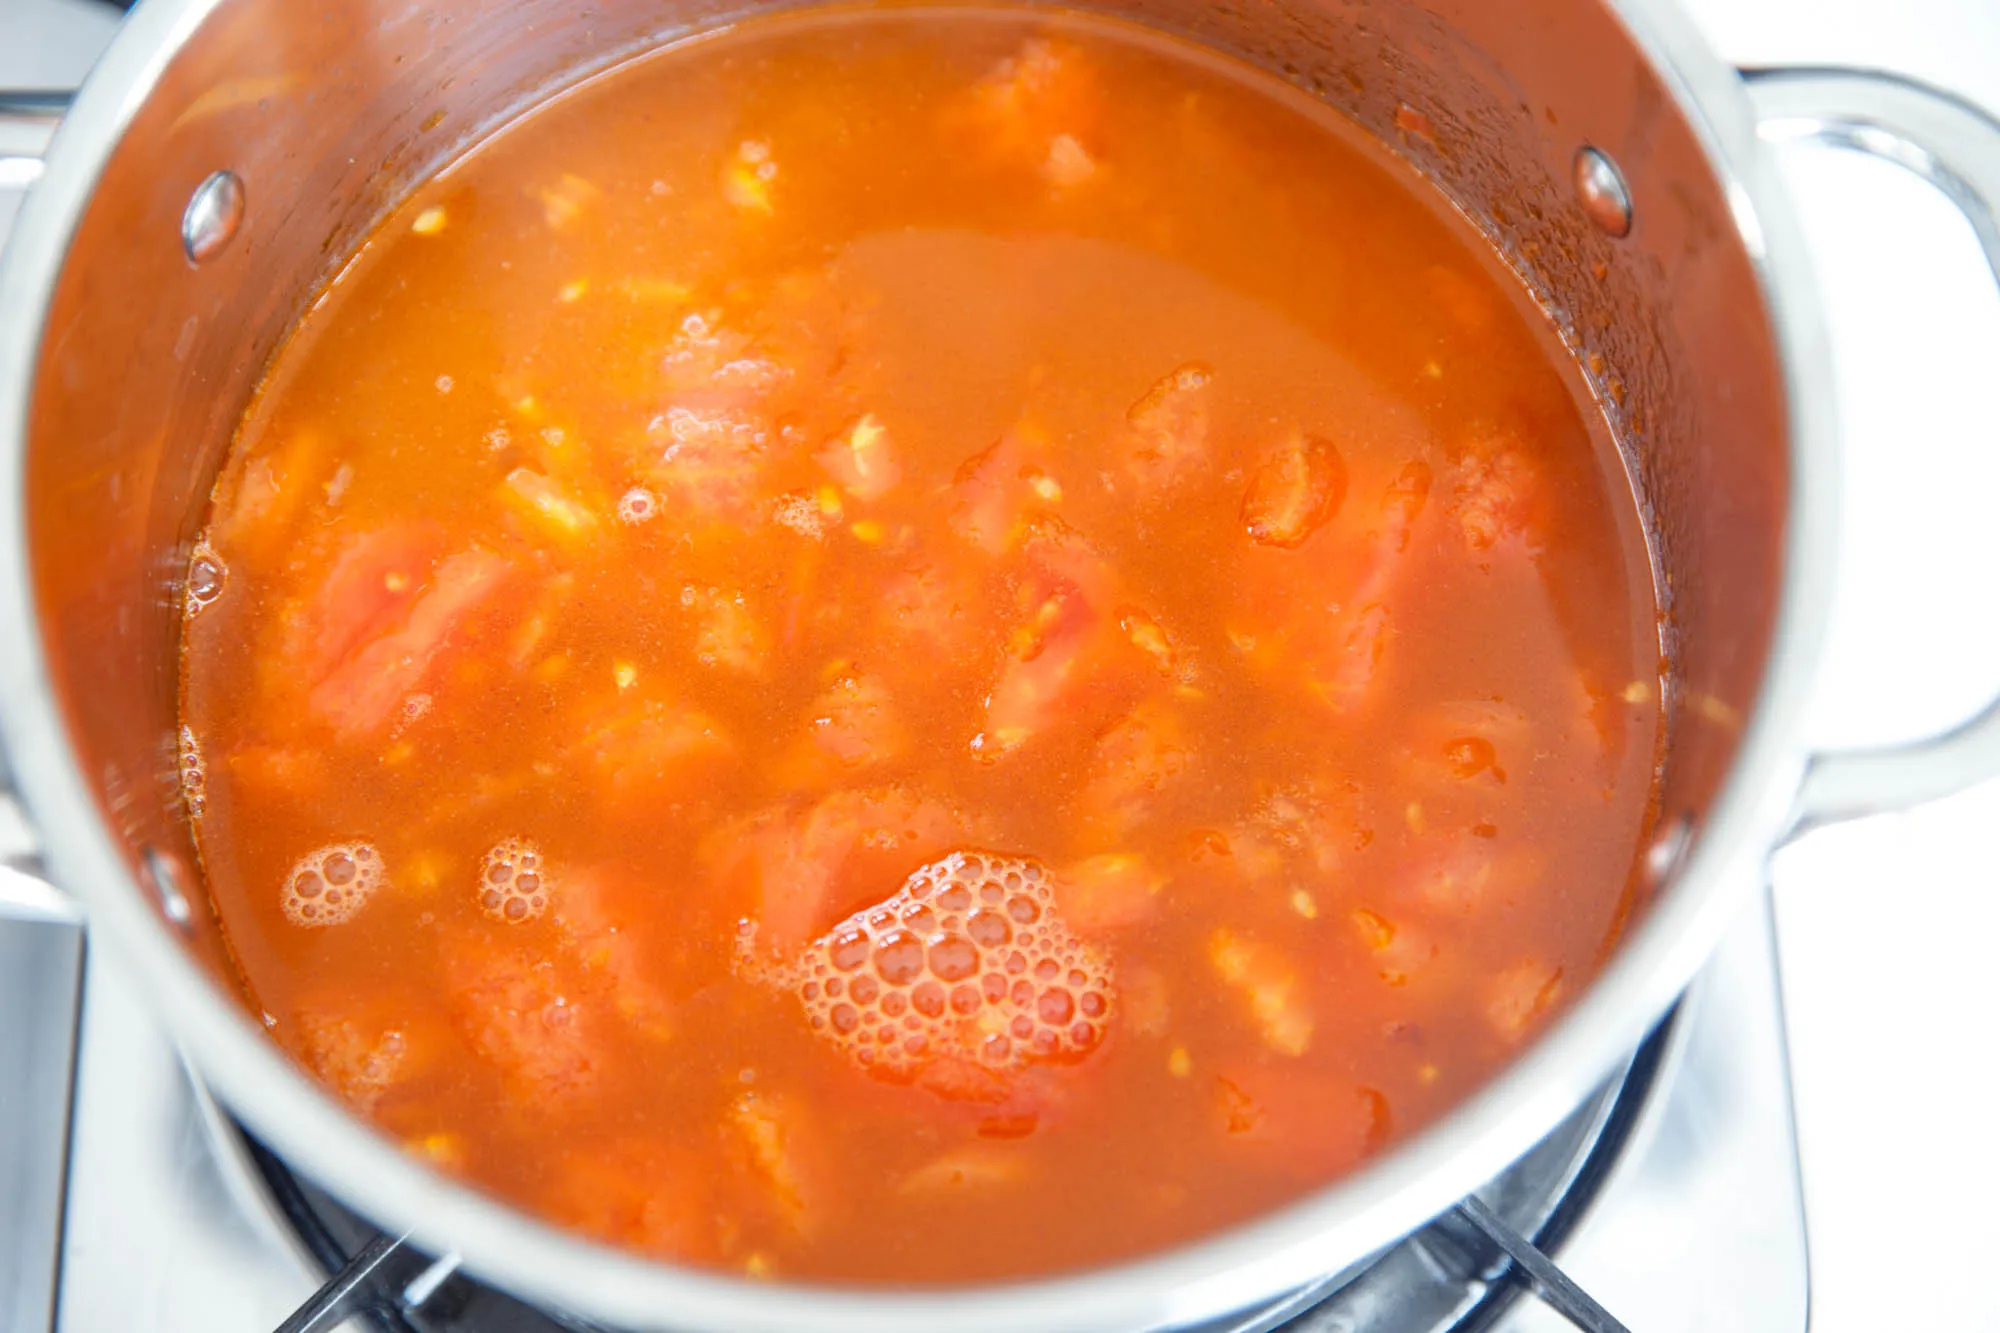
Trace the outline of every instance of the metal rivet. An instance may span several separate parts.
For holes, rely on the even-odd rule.
[[[170,923],[184,931],[192,924],[191,906],[180,886],[180,872],[174,860],[150,844],[142,844],[138,848],[143,877],[158,901],[163,913]]]
[[[192,262],[201,263],[219,254],[237,234],[245,212],[245,192],[241,181],[233,172],[217,171],[208,176],[193,192],[183,216],[181,229],[185,253]]]
[[[1629,234],[1633,220],[1633,205],[1629,189],[1618,166],[1610,157],[1594,147],[1586,146],[1578,149],[1573,160],[1573,184],[1586,216],[1601,230],[1616,239]]]
[[[1678,869],[1686,854],[1691,841],[1692,822],[1687,815],[1682,814],[1662,821],[1646,853],[1645,864],[1649,879],[1656,885],[1663,882]]]

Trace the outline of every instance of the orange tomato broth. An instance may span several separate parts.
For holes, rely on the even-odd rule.
[[[248,993],[281,1043],[359,1113],[441,1169],[560,1224],[673,1260],[775,1277],[923,1285],[1071,1270],[1194,1238],[1325,1185],[1466,1097],[1588,982],[1618,932],[1655,787],[1659,653],[1648,551],[1618,454],[1548,322],[1476,233],[1399,160],[1283,85],[1138,28],[1021,12],[895,9],[767,18],[637,59],[514,122],[397,207],[300,322],[244,418],[190,574],[182,769],[210,887]]]

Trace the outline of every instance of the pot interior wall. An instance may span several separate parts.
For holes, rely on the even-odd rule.
[[[348,0],[320,6],[222,0],[137,111],[79,224],[46,321],[28,437],[28,532],[44,646],[80,763],[137,877],[178,872],[193,914],[187,944],[220,979],[228,975],[178,800],[175,720],[178,587],[207,493],[236,419],[285,329],[391,200],[536,95],[662,39],[728,18],[731,0],[442,1]],[[1658,544],[1674,683],[1662,813],[1698,824],[1731,760],[1763,670],[1777,597],[1788,469],[1781,375],[1755,276],[1724,196],[1681,109],[1598,0],[1541,0],[1499,7],[1485,0],[1100,0],[1089,6],[1190,35],[1272,71],[1330,103],[1400,151],[1495,236],[1579,350],[1626,450]],[[241,234],[220,256],[196,267],[181,252],[180,216],[196,184],[219,168],[240,176],[249,202]],[[1572,153],[1590,142],[1621,163],[1637,205],[1633,234],[1614,242],[1585,221],[1569,185]]]

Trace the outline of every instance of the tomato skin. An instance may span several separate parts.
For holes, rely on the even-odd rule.
[[[701,857],[711,874],[757,925],[756,949],[788,961],[811,940],[855,909],[889,896],[915,870],[954,847],[984,842],[981,826],[941,800],[916,796],[897,785],[836,791],[806,807],[793,802],[718,830],[705,841]]]
[[[500,555],[475,547],[444,558],[420,595],[410,601],[401,623],[360,632],[351,651],[314,687],[308,697],[308,709],[345,739],[358,739],[380,731],[404,700],[423,683],[434,661],[463,621],[501,588],[512,572],[512,564]],[[378,611],[373,625],[380,626],[384,619]]]
[[[597,1014],[582,1000],[558,966],[524,945],[508,945],[469,931],[448,939],[444,947],[444,972],[458,1027],[469,1045],[497,1074],[518,1106],[529,1109],[546,1102],[559,1104],[585,1097],[597,1085],[606,1062],[597,1047]]]
[[[1347,468],[1334,444],[1317,435],[1295,434],[1272,449],[1258,465],[1245,492],[1239,516],[1251,540],[1263,545],[1287,549],[1299,547],[1337,514],[1347,490]]]

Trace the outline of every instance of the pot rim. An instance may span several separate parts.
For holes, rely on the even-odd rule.
[[[1672,1002],[1762,881],[1764,858],[1785,833],[1805,758],[1799,723],[1828,616],[1837,475],[1825,343],[1794,221],[1736,72],[1714,55],[1670,0],[1603,0],[1692,124],[1735,218],[1777,346],[1785,392],[1789,478],[1779,598],[1769,659],[1730,771],[1682,868],[1582,996],[1512,1063],[1452,1111],[1348,1177],[1259,1218],[1170,1250],[1104,1268],[1011,1283],[904,1291],[761,1282],[667,1265],[561,1232],[422,1165],[323,1093],[189,957],[132,875],[71,751],[38,633],[24,510],[27,426],[43,322],[76,227],[109,155],[173,58],[223,0],[155,0],[134,10],[81,91],[20,214],[0,266],[0,512],[16,519],[0,543],[0,661],[0,738],[56,880],[83,902],[89,922],[153,996],[166,1028],[219,1098],[284,1156],[376,1220],[516,1293],[619,1326],[812,1330],[816,1333],[911,1333],[1178,1327],[1231,1313],[1329,1274],[1421,1225],[1509,1164],[1576,1105]]]

